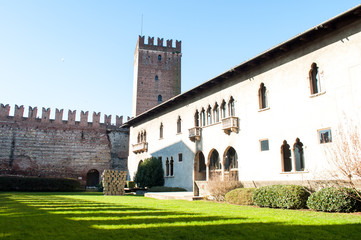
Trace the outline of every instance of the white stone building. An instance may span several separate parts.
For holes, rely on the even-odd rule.
[[[152,156],[161,158],[165,172],[165,185],[183,187],[197,193],[198,188],[195,182],[208,180],[212,178],[226,179],[232,176],[240,180],[246,186],[256,186],[279,183],[294,183],[301,184],[318,180],[328,180],[324,173],[331,167],[325,156],[325,147],[333,144],[332,138],[344,118],[353,119],[354,123],[360,126],[361,108],[361,5],[352,9],[313,28],[217,76],[212,79],[153,108],[131,119],[126,123],[130,128],[130,144],[128,161],[129,175],[133,178],[140,161]]]

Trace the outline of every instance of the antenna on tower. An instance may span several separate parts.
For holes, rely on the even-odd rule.
[[[142,35],[143,27],[143,14],[142,12],[141,19],[141,34],[139,35],[144,36]]]

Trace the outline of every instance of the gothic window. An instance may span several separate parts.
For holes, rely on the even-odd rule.
[[[225,158],[224,163],[224,171],[231,171],[229,170],[234,169],[238,168],[238,159],[237,154],[234,148],[232,147],[230,147],[227,152]]]
[[[221,115],[222,119],[227,117],[226,110],[226,103],[223,99],[221,106]]]
[[[291,152],[290,147],[286,140],[284,140],[282,145],[281,148],[282,164],[283,168],[283,172],[290,172],[292,169],[291,156]]]
[[[158,81],[158,75],[155,76],[155,81]]]
[[[181,119],[179,115],[177,122],[177,133],[181,133]]]
[[[171,157],[170,164],[169,168],[170,168],[169,174],[171,175],[169,176],[174,176],[174,162],[173,157]]]
[[[231,97],[228,104],[229,114],[229,116],[235,116],[235,114],[234,101],[233,97]]]
[[[212,115],[211,114],[212,110],[210,105],[207,110],[207,123],[208,125],[212,124]]]
[[[137,138],[137,143],[140,143],[141,141],[141,136],[139,132]]]
[[[267,90],[264,84],[265,83],[261,83],[259,90],[259,107],[260,109],[264,109],[268,107]]]
[[[162,101],[162,95],[158,95],[158,103],[161,103]]]
[[[213,108],[213,113],[214,121],[215,123],[219,122],[219,107],[217,103],[216,102]]]
[[[163,125],[161,122],[159,130],[159,136],[161,140],[163,137]]]
[[[144,131],[143,142],[146,142],[146,131]]]
[[[141,132],[140,142],[144,142],[144,134],[145,133]]]
[[[166,167],[165,165],[166,171],[166,176],[169,176],[170,174],[170,170],[169,172],[170,168],[170,165],[168,157],[166,160],[166,165],[165,163]]]
[[[216,151],[218,150],[213,150],[211,155],[210,157],[210,161],[209,170],[214,171],[212,170],[217,170],[222,168],[221,165],[218,152]]]
[[[194,116],[194,121],[195,127],[199,127],[199,113],[197,109],[196,112]]]
[[[201,126],[205,126],[206,124],[205,115],[205,111],[202,107],[201,116]]]
[[[320,144],[322,144],[332,142],[332,140],[331,129],[323,129],[318,131],[319,135],[319,140]]]
[[[303,145],[302,141],[301,143],[299,138],[297,138],[295,143],[293,147],[294,151],[294,155],[295,165],[296,171],[304,171],[305,167],[304,163],[304,159]]]
[[[161,61],[162,57],[161,55],[158,55],[158,61]]]
[[[309,72],[310,87],[311,93],[312,94],[316,94],[320,92],[321,92],[320,79],[318,69],[318,67],[316,63],[312,63],[311,68]]]

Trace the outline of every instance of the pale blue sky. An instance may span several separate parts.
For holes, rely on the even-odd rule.
[[[314,0],[292,1],[288,0],[216,1],[155,1],[143,0],[139,1],[91,0],[0,0],[0,103],[11,105],[11,115],[15,104],[24,105],[26,116],[28,106],[38,106],[40,115],[41,107],[51,107],[53,116],[56,108],[63,108],[67,120],[67,109],[76,110],[79,117],[80,110],[101,112],[107,114],[118,115],[131,116],[133,72],[133,58],[137,39],[141,29],[141,17],[143,13],[143,35],[182,41],[182,92],[186,91],[278,44],[359,4],[357,0]]]

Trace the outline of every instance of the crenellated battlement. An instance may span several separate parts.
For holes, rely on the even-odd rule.
[[[17,122],[24,121],[31,123],[35,123],[35,122],[43,124],[49,124],[58,126],[61,125],[73,126],[77,125],[83,127],[99,128],[102,127],[119,127],[123,125],[123,116],[116,116],[115,123],[116,124],[112,124],[111,121],[112,115],[104,115],[104,123],[100,123],[101,113],[93,112],[93,117],[92,122],[88,122],[89,111],[81,111],[80,116],[80,121],[76,121],[76,110],[71,111],[70,109],[68,112],[68,119],[64,121],[63,116],[64,110],[56,108],[55,115],[55,119],[50,118],[51,109],[43,107],[41,117],[37,117],[38,108],[29,106],[28,117],[24,117],[24,107],[22,104],[21,106],[15,105],[14,112],[14,116],[10,116],[10,108],[9,104],[0,104],[0,119],[7,120],[12,119]]]
[[[174,47],[173,44],[173,40],[166,40],[166,44],[164,47],[164,39],[162,38],[157,38],[157,44],[154,43],[154,37],[148,37],[148,42],[146,45],[145,40],[145,36],[139,36],[138,39],[138,47],[142,49],[157,50],[161,51],[174,52],[180,53],[181,51],[181,41],[176,40],[175,45]]]

